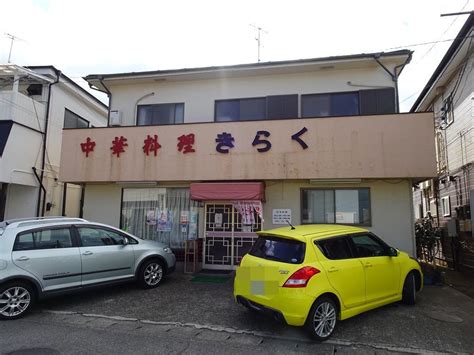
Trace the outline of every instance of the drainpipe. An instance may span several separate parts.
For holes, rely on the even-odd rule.
[[[396,66],[394,68],[394,72],[392,73],[379,59],[381,55],[381,54],[374,55],[374,58],[377,63],[389,74],[393,81],[395,86],[395,94],[396,102],[395,100],[396,108],[396,113],[400,113],[399,104],[399,96],[398,83],[398,79],[405,66],[411,61],[412,57],[412,52],[409,52],[408,56],[404,63]]]
[[[62,205],[62,216],[66,216],[66,208],[67,190],[67,184],[65,181],[63,184],[63,188]]]
[[[99,81],[105,90],[108,97],[108,109],[107,126],[110,127],[110,116],[111,106],[112,94],[103,81],[103,76],[99,77]],[[104,92],[95,88],[89,83],[89,87],[92,89],[102,92]]]
[[[46,199],[46,190],[43,184],[44,174],[45,165],[46,161],[47,137],[49,121],[50,111],[50,107],[52,87],[60,81],[61,71],[57,70],[58,69],[53,68],[56,74],[56,78],[55,82],[48,84],[48,97],[47,102],[45,122],[43,139],[42,158],[41,169],[39,181],[40,185],[40,189],[38,193],[38,199],[36,212],[36,216],[40,218],[40,205],[41,207],[41,216],[44,216],[45,207]],[[44,191],[43,202],[41,206],[41,195],[42,191]],[[36,168],[34,168],[35,176],[36,174]]]
[[[37,168],[36,167],[32,167],[32,169],[37,180],[40,186],[40,191],[38,199],[37,210],[37,215],[39,218],[39,211],[41,196],[41,191],[43,191],[45,197],[46,195],[46,190],[42,182],[42,180],[38,174],[37,172]]]

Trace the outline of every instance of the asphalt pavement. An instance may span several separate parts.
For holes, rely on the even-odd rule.
[[[312,344],[302,328],[288,326],[248,311],[240,305],[235,304],[232,295],[232,279],[220,284],[201,283],[191,282],[192,276],[176,273],[169,276],[157,289],[143,290],[132,284],[110,287],[99,290],[55,298],[39,304],[36,313],[26,318],[50,315],[56,312],[66,312],[77,317],[124,317],[140,322],[149,321],[184,329],[205,329],[209,331],[227,334],[239,334],[245,337],[254,337],[298,344]],[[356,346],[388,351],[422,353],[431,352],[454,353],[472,353],[474,346],[474,300],[467,296],[447,286],[427,286],[419,295],[416,306],[410,307],[398,303],[377,309],[341,322],[327,346]]]

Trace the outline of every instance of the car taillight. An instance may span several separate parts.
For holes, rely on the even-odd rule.
[[[313,267],[311,267],[307,266],[300,269],[293,273],[283,286],[283,287],[298,288],[306,287],[308,282],[311,278],[312,277],[317,274],[321,271]]]

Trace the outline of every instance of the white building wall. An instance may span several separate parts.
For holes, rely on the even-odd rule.
[[[85,188],[84,207],[83,205],[84,213],[83,217],[88,220],[107,224],[118,228],[120,225],[122,186],[113,184],[87,184]]]
[[[379,180],[350,185],[315,185],[299,181],[265,181],[265,196],[266,200],[263,206],[264,214],[264,229],[278,228],[282,225],[272,225],[272,209],[284,208],[292,210],[292,221],[295,226],[301,223],[301,188],[325,188],[332,189],[351,187],[355,188],[370,187],[372,225],[368,228],[392,246],[407,252],[411,255],[415,255],[413,228],[411,180]],[[99,184],[87,184],[85,192],[84,215],[86,219],[111,225],[116,227],[120,227],[121,187],[140,188],[135,185]],[[200,209],[200,227],[199,235],[203,236],[203,209]]]
[[[47,190],[46,201],[52,204],[51,209],[45,212],[46,215],[61,215],[62,211],[63,183],[59,181],[60,159],[65,110],[66,108],[90,122],[95,127],[107,126],[107,109],[90,100],[86,100],[82,95],[76,92],[77,88],[73,88],[70,84],[62,81],[52,86],[52,90],[50,106],[50,113],[48,127],[47,149],[46,160],[46,174],[43,182]],[[79,216],[80,202],[80,189],[78,194],[77,188],[68,189],[67,201],[66,212],[68,216],[73,217]]]
[[[158,81],[154,83],[124,84],[111,82],[107,84],[112,93],[111,110],[119,110],[122,114],[123,125],[135,125],[135,113],[137,100],[153,91],[155,94],[139,101],[137,105],[164,103],[185,103],[184,118],[184,123],[203,122],[214,122],[214,101],[222,99],[260,97],[272,95],[325,93],[345,91],[355,91],[377,87],[394,87],[394,83],[385,71],[380,67],[376,65],[372,68],[364,68],[337,70],[321,70],[295,74],[268,75],[258,76],[202,80],[170,81]],[[358,86],[350,86],[348,82]]]
[[[474,74],[472,70],[474,63],[474,57],[470,58],[463,75],[458,85],[453,101],[454,110],[453,114],[454,120],[444,131],[444,135],[447,155],[447,167],[450,171],[454,171],[474,160],[474,112],[473,108],[474,102]],[[433,104],[436,119],[440,117],[442,108],[444,101],[455,88],[460,71],[459,69],[453,76],[448,86],[444,88],[443,93],[439,95]]]
[[[48,152],[49,160],[54,168],[58,168],[59,166],[62,138],[62,132],[64,125],[64,117],[66,108],[88,121],[95,127],[107,126],[107,109],[101,106],[99,110],[96,104],[85,100],[71,89],[70,84],[61,82],[60,84],[53,85],[52,90],[48,128]]]
[[[373,182],[350,185],[316,185],[298,182],[277,182],[267,181],[266,184],[264,211],[265,229],[281,227],[272,224],[272,209],[277,208],[288,208],[292,210],[292,220],[295,225],[301,223],[301,201],[300,194],[301,188],[325,188],[332,189],[352,187],[355,188],[370,187],[372,223],[371,227],[362,227],[369,229],[384,240],[390,245],[413,255],[415,252],[413,243],[414,239],[412,228],[413,224],[412,209],[411,181],[407,180],[398,180],[394,181],[386,180],[381,180]]]
[[[29,186],[13,184],[8,185],[5,215],[5,219],[22,218],[28,217],[35,216],[36,212],[36,205],[38,193],[38,187]]]
[[[43,134],[14,123],[0,161],[0,181],[9,184],[5,218],[30,217],[36,215],[36,210],[39,184],[31,168],[36,166],[38,175],[41,175],[41,170],[43,139]],[[84,93],[64,79],[51,87],[47,139],[47,146],[43,184],[47,190],[46,203],[51,203],[50,211],[45,211],[45,215],[62,215],[63,183],[59,181],[59,170],[64,116],[66,108],[89,121],[91,125],[98,127],[107,125],[107,108],[88,97]],[[44,83],[42,96],[30,97],[20,93],[1,93],[0,119],[11,119],[39,131],[44,132],[45,119],[48,94],[48,85]],[[71,185],[68,189],[66,212],[70,216],[78,216],[80,205],[80,187]],[[51,68],[38,69],[39,74],[52,74]],[[25,92],[26,87],[21,86],[19,90]]]
[[[13,124],[2,156],[0,159],[0,181],[7,183],[20,184],[31,186],[38,186],[37,180],[33,174],[32,167],[40,167],[39,163],[41,159],[40,153],[42,144],[42,134],[17,124]]]

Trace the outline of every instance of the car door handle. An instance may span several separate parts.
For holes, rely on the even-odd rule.
[[[86,251],[82,254],[86,256],[88,255],[92,255],[94,253],[90,251]]]
[[[335,267],[332,267],[328,269],[328,272],[334,272],[339,271],[339,269]]]
[[[363,265],[367,268],[374,266],[372,264],[367,262],[368,263],[366,263]]]
[[[16,260],[19,261],[26,261],[30,259],[26,256],[21,256],[21,257]]]

